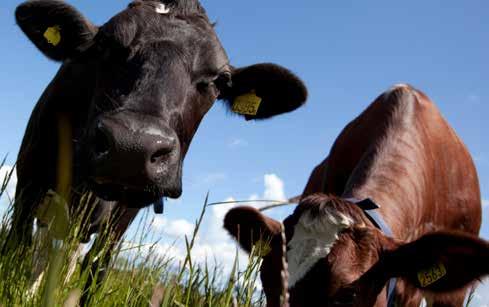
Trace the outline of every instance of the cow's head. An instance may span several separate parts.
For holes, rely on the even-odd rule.
[[[288,284],[290,306],[374,306],[375,304],[386,305],[386,284],[389,279],[394,277],[402,278],[417,288],[431,292],[445,292],[458,289],[483,276],[489,274],[489,244],[477,238],[466,234],[448,233],[436,233],[428,234],[410,243],[400,242],[384,236],[378,229],[372,226],[358,207],[346,201],[324,195],[312,195],[303,200],[292,215],[284,220],[287,267],[289,277]],[[238,207],[230,211],[225,217],[224,226],[246,251],[250,251],[257,242],[270,242],[270,253],[264,255],[260,274],[267,300],[268,306],[281,306],[280,299],[283,283],[283,245],[280,223],[265,216],[256,209],[248,207]]]
[[[28,37],[48,58],[63,62],[63,66],[45,96],[54,93],[56,102],[51,102],[52,112],[68,110],[73,122],[77,144],[78,168],[89,178],[93,188],[103,198],[113,200],[123,199],[135,206],[144,206],[163,196],[178,197],[181,193],[182,162],[201,120],[218,98],[247,119],[264,119],[294,110],[305,102],[307,94],[304,84],[288,70],[275,64],[259,64],[241,68],[231,66],[227,56],[204,10],[197,0],[135,1],[101,27],[94,26],[74,8],[59,0],[33,0],[20,5],[16,11],[17,22]]]

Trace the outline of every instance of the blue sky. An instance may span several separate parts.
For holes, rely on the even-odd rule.
[[[305,82],[311,94],[307,106],[291,114],[258,123],[246,122],[228,114],[218,101],[207,115],[194,139],[185,162],[184,173],[184,195],[180,200],[168,202],[164,219],[159,225],[186,227],[173,222],[194,221],[208,190],[212,201],[220,201],[228,198],[243,199],[285,195],[294,196],[301,192],[313,167],[326,156],[333,141],[344,126],[384,90],[396,83],[407,82],[422,90],[432,98],[467,145],[475,160],[480,178],[482,197],[489,200],[489,145],[487,139],[486,115],[489,111],[488,101],[489,95],[489,2],[484,0],[464,1],[334,1],[310,0],[306,3],[287,0],[202,1],[212,19],[218,22],[217,31],[233,65],[239,66],[262,62],[275,62],[294,70]],[[0,156],[9,153],[9,163],[13,163],[30,113],[39,96],[58,68],[58,64],[48,60],[29,42],[15,25],[13,11],[20,1],[5,0],[0,4],[1,62],[0,79]],[[96,24],[101,24],[128,3],[119,0],[89,1],[69,1]],[[485,206],[482,236],[489,238],[489,205]],[[222,214],[217,208],[205,226],[211,231]],[[292,209],[287,208],[273,214],[282,216]]]

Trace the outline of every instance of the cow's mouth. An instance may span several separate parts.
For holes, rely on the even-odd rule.
[[[125,185],[112,183],[100,183],[92,180],[91,186],[91,190],[99,197],[107,201],[119,201],[130,207],[141,208],[152,204],[158,201],[163,197],[174,197],[173,193],[170,190],[167,192],[162,191],[159,187],[151,185],[144,187],[133,187]]]

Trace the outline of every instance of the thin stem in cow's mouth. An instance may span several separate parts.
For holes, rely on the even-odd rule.
[[[295,202],[286,201],[278,200],[240,200],[236,201],[232,201],[216,202],[208,204],[207,206],[215,206],[229,204],[236,204],[257,203],[271,203],[273,204],[257,209],[260,211],[264,211],[278,207],[289,205],[296,204]]]

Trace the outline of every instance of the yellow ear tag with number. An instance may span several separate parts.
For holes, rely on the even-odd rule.
[[[253,92],[251,92],[246,94],[239,96],[235,98],[232,110],[237,113],[239,114],[248,115],[256,115],[261,104],[262,100],[263,99],[259,97]]]
[[[431,267],[431,268],[418,272],[417,276],[421,286],[426,287],[436,282],[442,278],[447,274],[447,271],[445,267],[442,263],[438,263]]]
[[[44,37],[47,41],[48,43],[54,45],[52,46],[56,46],[60,43],[61,39],[61,30],[60,26],[56,25],[57,26],[49,27],[48,27],[44,33]]]
[[[256,256],[260,257],[264,257],[268,255],[271,251],[271,248],[269,243],[263,240],[260,240],[256,242],[254,246],[254,252]]]

